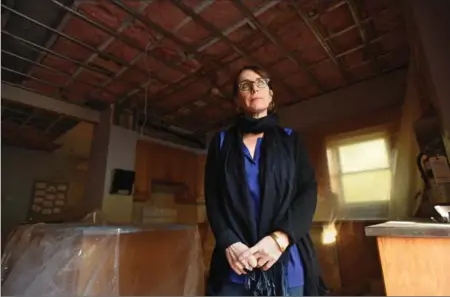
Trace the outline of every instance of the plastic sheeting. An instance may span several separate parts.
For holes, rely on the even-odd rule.
[[[203,295],[203,283],[204,277],[200,236],[196,226],[189,227],[184,226],[146,227],[141,226],[131,227],[57,224],[59,225],[36,224],[20,226],[11,236],[2,258],[2,294],[18,296],[30,295],[41,296],[60,296],[64,295],[91,296],[106,296],[184,295],[188,296]]]

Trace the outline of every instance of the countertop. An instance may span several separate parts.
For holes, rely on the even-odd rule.
[[[450,223],[433,223],[425,222],[403,221],[389,221],[384,223],[369,226],[365,228],[365,232],[366,236],[389,237],[400,237],[443,238],[450,238]]]

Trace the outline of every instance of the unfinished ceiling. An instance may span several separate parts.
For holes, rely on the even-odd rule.
[[[142,119],[145,115],[147,124],[158,123],[167,127],[177,127],[178,133],[199,136],[226,123],[235,113],[231,92],[231,79],[237,70],[247,64],[260,65],[271,73],[275,90],[275,99],[278,107],[300,102],[371,77],[403,67],[407,64],[409,56],[401,2],[388,0],[342,1],[320,0],[260,0],[228,1],[222,0],[148,1],[79,1],[45,0],[35,1],[2,1],[2,13],[9,18],[2,25],[2,81],[62,100],[100,110],[116,102],[118,110],[131,109],[138,110]]]
[[[63,134],[77,125],[78,121],[75,119],[63,116],[59,114],[36,108],[12,102],[3,99],[1,108],[2,114],[1,122],[2,144],[6,145],[22,147],[38,150],[52,151],[58,148],[58,144],[52,142]]]

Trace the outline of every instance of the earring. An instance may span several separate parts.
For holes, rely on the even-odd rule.
[[[241,108],[240,107],[236,107],[236,111],[238,114],[241,113]]]

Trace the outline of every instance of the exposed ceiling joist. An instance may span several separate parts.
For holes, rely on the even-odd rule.
[[[217,61],[203,54],[196,49],[196,47],[189,44],[184,41],[174,33],[162,27],[152,20],[148,19],[119,0],[112,0],[112,3],[131,16],[138,20],[148,28],[157,32],[160,36],[155,38],[156,43],[163,38],[166,38],[170,40],[180,47],[184,52],[178,63],[170,60],[162,60],[161,62],[166,66],[174,70],[182,73],[186,76],[193,74],[195,78],[204,83],[209,87],[213,87],[219,89],[223,95],[227,93],[220,89],[222,88],[206,77],[199,74],[198,69],[186,70],[183,68],[179,68],[179,64],[183,64],[183,60],[188,58],[193,59],[196,57],[202,64],[206,64],[218,66]],[[129,92],[122,97],[118,99],[117,103],[121,104],[141,90],[145,90],[148,85],[154,80],[154,75],[148,75],[150,76],[149,80]],[[153,101],[160,102],[164,100],[166,96],[160,97],[156,95]],[[145,55],[150,54],[152,53],[146,49],[144,49]],[[230,97],[229,95],[225,95],[226,97]],[[191,15],[189,16],[195,20]],[[191,9],[190,11],[195,14]]]
[[[299,61],[286,49],[281,40],[259,21],[245,5],[245,4],[239,1],[234,2],[234,3],[246,18],[250,19],[259,30],[265,35],[267,39],[275,45],[283,54],[283,56],[287,57],[297,68],[307,76],[312,83],[316,85],[321,91],[325,90],[315,75],[309,71],[307,67],[300,61]]]
[[[334,63],[346,81],[351,81],[351,78],[347,71],[342,64],[342,63],[336,56],[336,54],[333,49],[329,42],[323,37],[318,27],[306,13],[304,12],[296,1],[289,2],[293,9],[298,15],[313,34],[326,52],[331,61]]]
[[[217,68],[212,68],[205,71],[205,69],[201,68],[185,76],[181,79],[170,84],[163,88],[162,90],[155,94],[155,98],[165,97],[171,94],[173,94],[182,89],[189,86],[194,80],[197,75],[201,75],[203,77],[211,77],[215,71],[221,70],[232,62],[240,57],[239,55],[237,58],[232,60],[227,63],[219,63]],[[227,36],[238,30],[252,20],[245,18],[228,27],[221,30],[221,33],[226,36]],[[254,9],[253,15],[258,16],[263,14],[280,3],[283,0],[271,0],[266,3],[258,8]],[[222,40],[216,36],[212,37],[214,38],[209,39],[205,42],[202,42],[200,46],[195,50],[198,52],[203,52]],[[208,93],[203,96],[207,97],[205,101],[211,100],[211,96],[208,97],[209,93]],[[202,11],[194,9],[194,12],[197,14]],[[221,56],[216,59],[219,60],[223,60],[224,56]],[[177,109],[171,111],[172,114]],[[189,59],[193,59],[192,55]],[[189,17],[190,20],[193,19]],[[212,3],[212,1],[208,3]]]
[[[363,43],[365,53],[369,56],[371,61],[371,65],[375,72],[379,72],[380,69],[377,57],[373,49],[370,44],[370,39],[369,39],[367,31],[363,25],[361,19],[361,11],[359,3],[354,0],[346,0],[348,6],[353,19],[357,28],[359,34]]]
[[[225,122],[234,112],[231,96],[232,74],[246,63],[256,64],[268,70],[277,82],[275,86],[279,108],[297,101],[304,101],[399,67],[406,65],[409,55],[407,41],[403,36],[402,11],[395,2],[348,0],[326,1],[319,3],[315,0],[295,1],[272,0],[250,1],[238,1],[203,0],[192,3],[150,0],[133,3],[123,0],[91,1],[49,0],[47,6],[27,8],[2,3],[3,9],[11,14],[14,21],[1,28],[6,47],[2,49],[4,82],[16,87],[60,100],[101,111],[110,104],[116,104],[117,115],[134,110],[138,119],[144,114],[149,123],[160,123],[165,127],[176,127],[191,131],[195,137]],[[36,114],[32,113],[20,119],[23,126],[33,125]],[[46,33],[46,43],[33,37],[39,33]],[[28,23],[32,29],[16,32],[15,28],[25,27]],[[51,122],[46,125],[53,131],[52,125],[59,125]],[[299,9],[296,13],[292,8],[292,3]],[[55,115],[55,123],[60,122]]]
[[[201,16],[194,13],[185,3],[179,2],[174,2],[174,5],[198,23],[203,28],[208,31],[214,36],[219,38],[223,42],[233,49],[236,53],[255,64],[264,69],[268,69],[267,65],[262,63],[252,56],[245,50],[238,45],[231,41],[229,37],[225,36],[221,31],[212,24],[206,20]],[[298,97],[298,95],[295,90],[284,81],[275,76],[273,81],[276,81],[285,87],[289,93],[290,96],[294,99]]]

